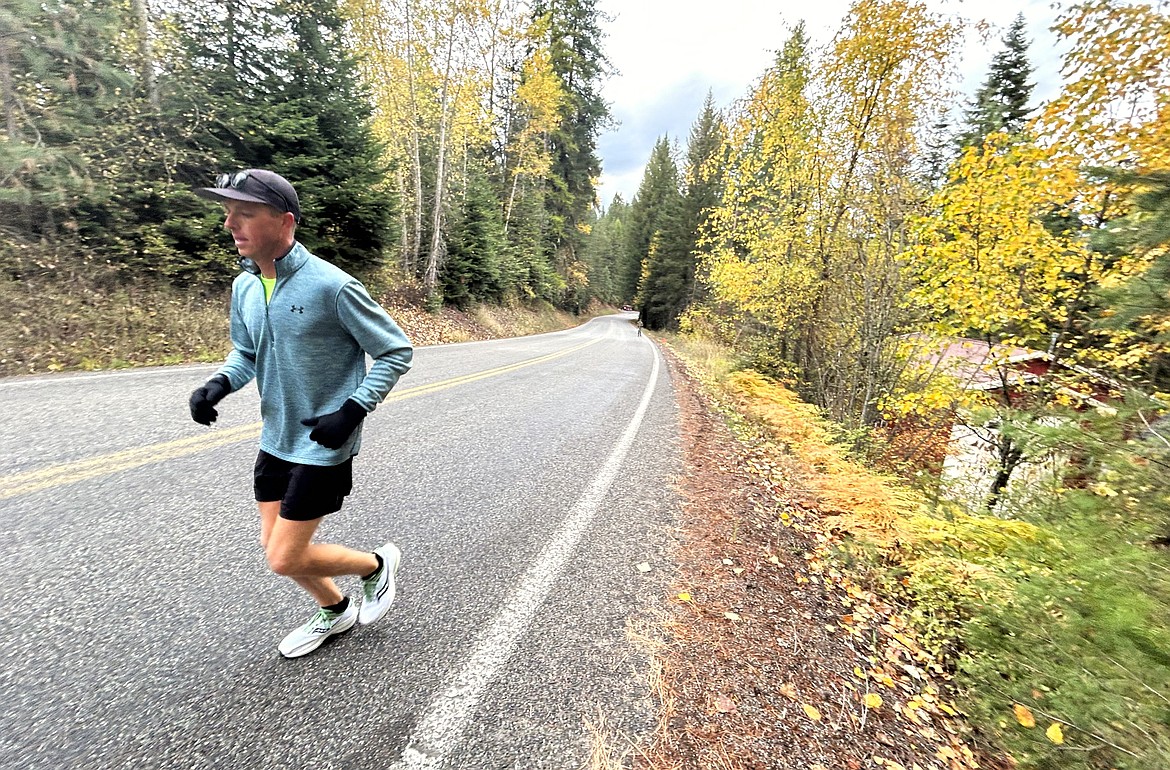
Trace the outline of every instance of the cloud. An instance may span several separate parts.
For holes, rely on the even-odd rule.
[[[639,101],[616,104],[611,108],[618,126],[599,137],[598,146],[599,153],[605,160],[606,175],[624,175],[634,170],[640,171],[648,159],[650,150],[660,137],[665,135],[685,146],[691,125],[699,115],[707,95],[708,83],[699,73],[691,73],[685,82],[670,83],[664,90],[648,93]],[[685,128],[680,128],[685,120]]]
[[[617,72],[602,87],[617,126],[598,138],[598,153],[603,163],[598,196],[606,205],[616,192],[628,201],[635,193],[655,141],[666,133],[683,147],[709,89],[719,110],[744,97],[769,65],[801,16],[815,45],[827,43],[849,11],[848,0],[825,0],[799,8],[800,17],[776,4],[759,0],[638,0],[601,0],[599,7],[610,19],[601,26],[607,36],[603,48]],[[983,80],[992,56],[1000,49],[1002,36],[1017,13],[1023,12],[1029,24],[1029,57],[1036,69],[1033,103],[1055,96],[1059,80],[1059,49],[1049,28],[1055,18],[1047,0],[983,0],[977,15],[967,6],[965,15],[986,19],[991,26],[985,40],[972,31],[962,49],[955,87],[969,97]],[[925,0],[937,12],[956,15],[956,4],[947,0]]]

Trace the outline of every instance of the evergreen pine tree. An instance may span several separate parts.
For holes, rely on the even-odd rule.
[[[937,189],[946,179],[947,170],[955,156],[955,139],[952,133],[950,110],[943,111],[932,125],[924,143],[926,151],[923,161],[922,177],[927,187],[932,190]]]
[[[658,140],[652,152],[636,197],[631,205],[630,227],[627,232],[626,255],[626,287],[645,324],[651,328],[664,328],[670,319],[669,297],[677,291],[681,276],[668,268],[674,262],[682,241],[683,213],[679,173],[673,157],[669,140],[664,136]]]
[[[1135,186],[1134,211],[1095,234],[1093,245],[1096,250],[1112,257],[1133,253],[1153,254],[1148,269],[1118,285],[1098,291],[1095,326],[1103,329],[1126,331],[1130,337],[1129,344],[1145,348],[1145,355],[1128,355],[1132,363],[1127,373],[1150,384],[1159,390],[1170,389],[1170,253],[1166,248],[1170,243],[1170,171],[1153,171],[1138,175],[1126,171],[1110,174],[1116,181]]]
[[[16,1],[0,12],[0,91],[5,111],[4,140],[0,145],[0,225],[26,239],[54,241],[72,236],[87,225],[80,209],[86,202],[109,199],[87,150],[108,139],[105,134],[110,118],[132,87],[133,77],[121,67],[117,37],[129,22],[127,9],[115,4],[94,4],[77,0]]]
[[[619,284],[623,261],[622,257],[625,240],[625,232],[628,219],[629,207],[618,193],[613,199],[609,207],[603,210],[592,226],[583,246],[589,270],[589,282],[593,295],[605,302],[612,304],[621,304],[623,300]]]
[[[499,202],[488,180],[487,171],[473,164],[457,213],[448,227],[447,254],[440,276],[444,302],[464,310],[473,303],[489,300],[498,302],[502,297],[500,262],[505,241]]]
[[[685,191],[677,198],[664,191],[661,201],[660,213],[647,255],[643,261],[637,303],[645,324],[652,329],[675,327],[680,316],[692,299],[695,282],[697,240],[709,211],[719,202],[723,181],[717,164],[712,163],[723,144],[722,124],[709,93],[700,115],[693,126],[689,138],[684,181],[675,178],[675,183],[684,182]],[[653,161],[663,179],[671,175],[660,157]]]
[[[692,128],[688,143],[683,214],[682,236],[685,240],[679,253],[679,264],[674,268],[683,274],[681,290],[670,303],[670,325],[674,326],[685,309],[695,299],[696,283],[696,256],[699,239],[704,231],[709,213],[720,203],[726,165],[717,160],[726,140],[726,132],[721,118],[715,109],[713,97],[709,92],[699,117]]]
[[[1003,39],[1003,48],[994,57],[989,69],[989,74],[965,112],[965,128],[959,137],[959,147],[981,146],[985,137],[992,132],[1020,133],[1031,110],[1028,104],[1034,84],[1027,82],[1033,71],[1027,56],[1028,42],[1025,36],[1025,18],[1019,13]]]
[[[601,47],[600,13],[596,0],[536,0],[533,4],[533,19],[547,19],[552,68],[561,80],[568,98],[561,107],[562,121],[550,136],[552,155],[552,176],[545,201],[549,216],[548,239],[550,252],[560,268],[574,261],[582,237],[580,225],[585,222],[596,202],[595,180],[600,174],[600,161],[596,153],[596,139],[609,118],[608,108],[600,90],[601,80],[607,71],[608,64]]]
[[[513,214],[508,233],[508,242],[505,258],[506,269],[503,276],[505,299],[513,297],[527,301],[536,300],[552,303],[556,302],[565,286],[565,281],[553,267],[550,259],[547,255],[548,240],[546,231],[548,220],[544,188],[533,188],[519,195],[513,206]]]
[[[371,104],[359,82],[359,72],[346,44],[344,24],[337,0],[283,0],[261,3],[220,0],[205,15],[173,17],[190,63],[187,88],[203,97],[208,111],[203,130],[194,136],[214,159],[210,166],[191,170],[191,184],[207,184],[214,172],[253,167],[269,168],[287,177],[297,189],[303,216],[296,237],[318,255],[358,274],[380,263],[393,238],[393,196],[386,183],[381,151],[370,130]]]
[[[384,183],[385,172],[380,149],[370,132],[371,102],[359,85],[356,63],[348,53],[337,0],[285,0],[277,6],[275,20],[287,25],[292,43],[274,62],[272,74],[265,80],[265,96],[258,100],[258,120],[251,121],[260,140],[249,149],[255,154],[251,165],[272,167],[288,177],[298,190],[304,218],[297,236],[314,252],[348,270],[360,272],[380,263],[392,239],[393,197]]]

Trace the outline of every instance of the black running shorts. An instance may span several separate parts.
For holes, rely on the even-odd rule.
[[[309,521],[340,510],[344,499],[352,491],[352,457],[339,465],[331,466],[317,466],[294,463],[281,459],[261,450],[258,455],[254,470],[254,489],[256,502],[281,501],[280,517],[288,520]]]

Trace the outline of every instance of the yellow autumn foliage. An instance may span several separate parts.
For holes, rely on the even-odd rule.
[[[937,355],[937,351],[946,347],[948,340],[924,335],[906,335],[896,339],[887,345],[892,358],[901,363],[901,374],[877,400],[878,409],[888,421],[909,417],[931,418],[940,413],[950,413],[983,405],[988,400],[985,392],[966,387],[973,371],[957,368]]]
[[[1134,213],[1135,193],[1142,188],[1138,178],[1170,172],[1170,68],[1170,17],[1163,4],[1117,0],[1085,0],[1062,6],[1053,30],[1061,37],[1063,85],[1059,94],[1043,106],[1028,131],[1043,141],[1062,165],[1086,170],[1099,168],[1131,171],[1138,176],[1129,180],[1110,174],[1081,173],[1076,196],[1067,204],[1077,218],[1093,227],[1112,228],[1119,220]],[[1161,314],[1152,308],[1150,314],[1134,318],[1131,327],[1097,329],[1097,349],[1088,352],[1084,360],[1095,368],[1108,367],[1124,373],[1143,372],[1154,358],[1166,355],[1158,324]],[[1097,281],[1102,289],[1137,280],[1153,266],[1165,247],[1144,245],[1110,257],[1110,270]],[[1109,316],[1113,311],[1108,308],[1100,315]]]
[[[984,584],[977,592],[999,593],[1006,590],[978,560],[1002,555],[1017,543],[1038,541],[1044,533],[1030,523],[969,514],[956,505],[945,504],[932,508],[920,495],[892,477],[880,474],[846,457],[842,449],[834,444],[826,423],[816,408],[802,401],[792,390],[753,371],[738,371],[727,376],[726,385],[747,414],[765,423],[769,433],[810,471],[801,481],[816,497],[819,509],[826,514],[824,525],[878,548],[902,562],[909,574],[908,582],[925,590],[938,585],[960,586],[971,582]]]
[[[909,299],[940,320],[938,332],[957,335],[972,330],[1001,339],[1025,339],[1043,336],[1065,323],[1071,302],[1090,285],[1100,282],[1105,274],[1100,255],[1092,253],[1079,229],[1056,233],[1044,225],[1044,216],[1063,208],[1077,197],[1080,176],[1076,168],[1061,161],[1052,149],[1030,144],[1005,134],[991,134],[981,148],[968,148],[951,170],[950,181],[931,198],[932,213],[913,220],[916,244],[908,251],[908,271],[915,281]]]
[[[1087,165],[1110,166],[1138,164],[1146,168],[1170,168],[1170,73],[1164,65],[1170,57],[1170,18],[1159,4],[1090,0],[1065,7],[1054,28],[1069,47],[1062,60],[1067,79],[1059,96],[1046,105],[1036,121],[1036,128]]]
[[[830,435],[816,408],[801,401],[792,391],[749,370],[731,374],[727,382],[732,391],[743,396],[749,412],[765,422],[774,436],[794,455],[817,473],[808,480],[815,492],[822,510],[831,514],[826,521],[827,525],[844,530],[880,545],[889,546],[909,536],[908,522],[921,504],[914,495],[898,485],[894,479],[876,474],[846,459],[840,449],[832,444]]]
[[[507,208],[509,216],[515,197],[516,189],[522,177],[541,179],[548,175],[552,162],[552,152],[547,141],[548,134],[561,124],[561,108],[568,97],[563,84],[553,68],[552,55],[546,43],[542,42],[546,33],[547,19],[541,18],[533,25],[526,37],[531,51],[522,64],[521,76],[515,92],[518,113],[512,118],[522,126],[511,139],[506,151],[511,161],[511,180]]]
[[[1013,712],[1018,722],[1024,727],[1029,729],[1035,727],[1035,720],[1033,712],[1027,707],[1017,703],[1013,705]]]

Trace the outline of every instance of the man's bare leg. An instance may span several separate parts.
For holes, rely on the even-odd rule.
[[[320,606],[329,606],[340,602],[344,597],[331,577],[342,575],[368,575],[378,569],[378,560],[372,553],[357,551],[340,545],[311,543],[312,539],[320,523],[320,518],[308,521],[295,521],[279,518],[281,502],[258,502],[261,519],[261,542],[270,566],[274,572],[291,578],[314,598]]]

